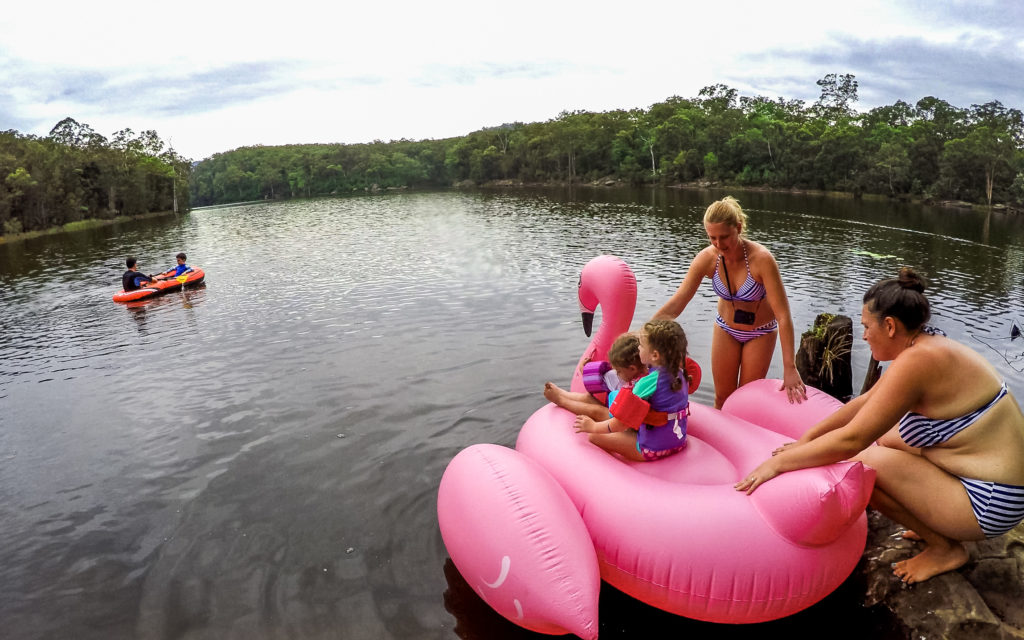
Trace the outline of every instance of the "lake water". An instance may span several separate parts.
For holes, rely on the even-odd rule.
[[[468,589],[449,562],[436,523],[436,490],[445,465],[462,448],[482,441],[512,446],[522,422],[543,404],[542,385],[548,378],[565,384],[586,342],[575,297],[579,269],[595,254],[614,253],[630,263],[638,278],[637,322],[650,317],[678,285],[692,256],[707,242],[700,221],[705,205],[725,194],[710,191],[574,190],[408,193],[239,205],[0,245],[0,614],[6,638],[535,638],[497,616]],[[751,218],[749,235],[772,249],[782,269],[798,331],[809,327],[818,312],[847,313],[858,325],[861,296],[868,285],[909,263],[931,277],[934,324],[983,353],[998,367],[1017,397],[1024,395],[1023,348],[1008,342],[1010,326],[1024,304],[1024,220],[1015,216],[788,194],[738,193]],[[757,637],[773,631],[807,636],[843,620],[843,632],[884,637],[888,623],[859,605],[859,587],[852,581],[809,611],[765,626],[707,626],[660,612],[604,587],[601,638],[649,637],[657,633]],[[137,255],[144,273],[165,270],[182,249],[207,273],[207,286],[128,307],[111,302],[127,254]],[[715,299],[705,285],[681,317],[695,358],[707,366]],[[853,353],[855,387],[862,381],[870,354],[858,338]],[[705,383],[694,399],[712,404],[712,385]],[[778,352],[770,374],[782,373]]]

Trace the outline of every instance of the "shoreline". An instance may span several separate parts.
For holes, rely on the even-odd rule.
[[[851,192],[764,186],[738,185],[707,181],[680,183],[631,185],[624,181],[609,178],[586,182],[526,182],[511,180],[502,180],[490,181],[479,184],[455,183],[454,188],[491,187],[527,187],[532,188],[555,187],[630,188],[641,188],[658,187],[666,189],[687,190],[716,190],[746,192],[780,193],[811,196],[820,196],[847,199],[862,199],[878,201],[895,201],[910,204],[955,209],[967,209],[982,212],[990,210],[1005,213],[1024,214],[1024,207],[1000,203],[990,205],[954,200],[940,200],[932,198],[907,194],[892,196],[884,194],[868,193],[856,194]]]
[[[151,212],[143,214],[118,216],[114,218],[90,218],[44,229],[11,234],[0,234],[0,245],[27,240],[39,237],[79,231],[113,225],[130,221],[154,218],[173,215],[187,215],[188,211],[176,214],[172,211],[161,211],[159,212]]]
[[[500,188],[570,188],[575,187],[600,188],[659,188],[681,190],[720,190],[742,192],[780,193],[846,199],[864,199],[876,201],[895,201],[915,205],[982,212],[993,211],[1009,214],[1024,214],[1024,207],[999,203],[991,206],[955,200],[938,200],[931,198],[906,194],[898,196],[869,193],[856,194],[851,192],[763,186],[735,185],[709,181],[681,183],[631,185],[627,182],[611,178],[586,182],[549,181],[545,182],[527,182],[515,180],[497,180],[480,183],[465,181],[454,183],[447,189]],[[101,227],[131,221],[174,215],[187,215],[190,211],[175,214],[169,210],[111,218],[91,218],[45,229],[13,234],[0,234],[0,245],[27,240],[38,237]],[[239,205],[247,202],[234,202],[194,207],[198,209]]]

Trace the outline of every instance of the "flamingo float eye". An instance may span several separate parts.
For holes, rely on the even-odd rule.
[[[485,584],[492,589],[497,589],[504,583],[508,576],[510,569],[510,557],[506,555],[502,557],[500,573],[495,582],[491,583],[485,580]]]

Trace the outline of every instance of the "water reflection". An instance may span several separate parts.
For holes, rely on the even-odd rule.
[[[152,318],[154,322],[159,323],[161,317],[168,312],[164,307],[170,307],[187,310],[191,309],[205,300],[206,282],[196,286],[151,298],[124,303],[122,305],[134,321],[140,334],[146,332],[148,319]],[[159,331],[161,328],[158,323],[154,328]]]
[[[689,260],[706,243],[700,215],[720,191],[575,189],[417,193],[242,205],[0,246],[0,511],[5,523],[0,535],[0,614],[16,637],[336,637],[525,637],[526,632],[498,621],[458,587],[437,529],[435,502],[439,478],[454,453],[477,441],[513,445],[520,426],[541,405],[543,380],[565,381],[585,344],[575,300],[578,271],[594,255],[613,252],[634,267],[640,287],[636,321],[648,318],[678,286]],[[798,330],[824,310],[858,317],[866,286],[910,263],[932,276],[935,323],[988,355],[1019,398],[1024,386],[1011,356],[985,345],[1005,338],[1022,305],[1021,221],[1012,216],[767,193],[740,195],[751,216],[751,237],[771,247],[781,266]],[[128,308],[110,302],[128,253],[160,266],[183,248],[208,273],[208,285]],[[729,633],[739,630],[690,626],[607,589],[602,594],[602,637],[655,633],[648,620],[682,632]],[[694,357],[707,361],[716,298],[705,286],[682,315]],[[831,598],[827,615],[781,622],[790,634],[806,635],[826,618],[842,617],[877,630],[850,590]],[[867,368],[868,351],[859,339],[854,347],[855,386]],[[713,391],[703,384],[694,399],[710,405]],[[770,374],[782,374],[778,356]]]

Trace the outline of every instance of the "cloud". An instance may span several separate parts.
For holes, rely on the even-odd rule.
[[[577,66],[566,62],[551,60],[553,61],[500,63],[494,62],[486,62],[468,65],[437,64],[424,65],[410,81],[413,86],[437,88],[452,85],[472,85],[488,80],[507,80],[518,79],[539,80],[569,73]]]
[[[1021,32],[1024,27],[1024,4],[1017,0],[960,0],[941,2],[930,0],[903,0],[902,4],[914,20],[926,21],[930,24],[938,26],[947,25],[959,30],[985,30],[1000,34],[1019,42]]]
[[[466,0],[444,0],[428,5],[397,0],[349,6],[294,0],[285,13],[221,6],[208,0],[182,0],[154,32],[151,14],[126,0],[117,0],[117,8],[99,12],[93,5],[69,4],[41,39],[33,26],[48,20],[47,9],[32,3],[0,25],[0,128],[42,135],[68,115],[106,135],[123,128],[154,129],[185,155],[200,157],[244,145],[313,142],[361,142],[376,139],[448,137],[511,121],[544,121],[563,111],[643,108],[672,96],[695,97],[702,87],[722,82],[743,94],[812,102],[821,94],[814,81],[831,72],[857,75],[861,109],[934,96],[963,107],[996,99],[1013,108],[1024,106],[1024,49],[1024,4],[1018,0],[972,0],[935,3],[922,0],[865,0],[853,6],[806,0],[789,0],[784,9],[751,0],[716,5],[653,1],[627,7],[605,0],[583,3],[524,0],[513,11]]]
[[[859,107],[869,109],[903,100],[912,104],[925,96],[934,96],[960,107],[997,100],[1011,106],[1024,104],[1024,87],[1019,80],[1024,74],[1024,59],[1017,49],[1001,38],[993,37],[984,44],[966,36],[951,42],[933,42],[917,37],[866,39],[840,34],[827,47],[812,51],[779,48],[750,58],[751,65],[764,58],[770,59],[775,68],[796,67],[815,71],[815,80],[829,73],[853,73],[859,82]],[[785,97],[813,101],[820,95],[815,84],[807,82],[807,75],[785,74],[765,78],[758,84]]]

